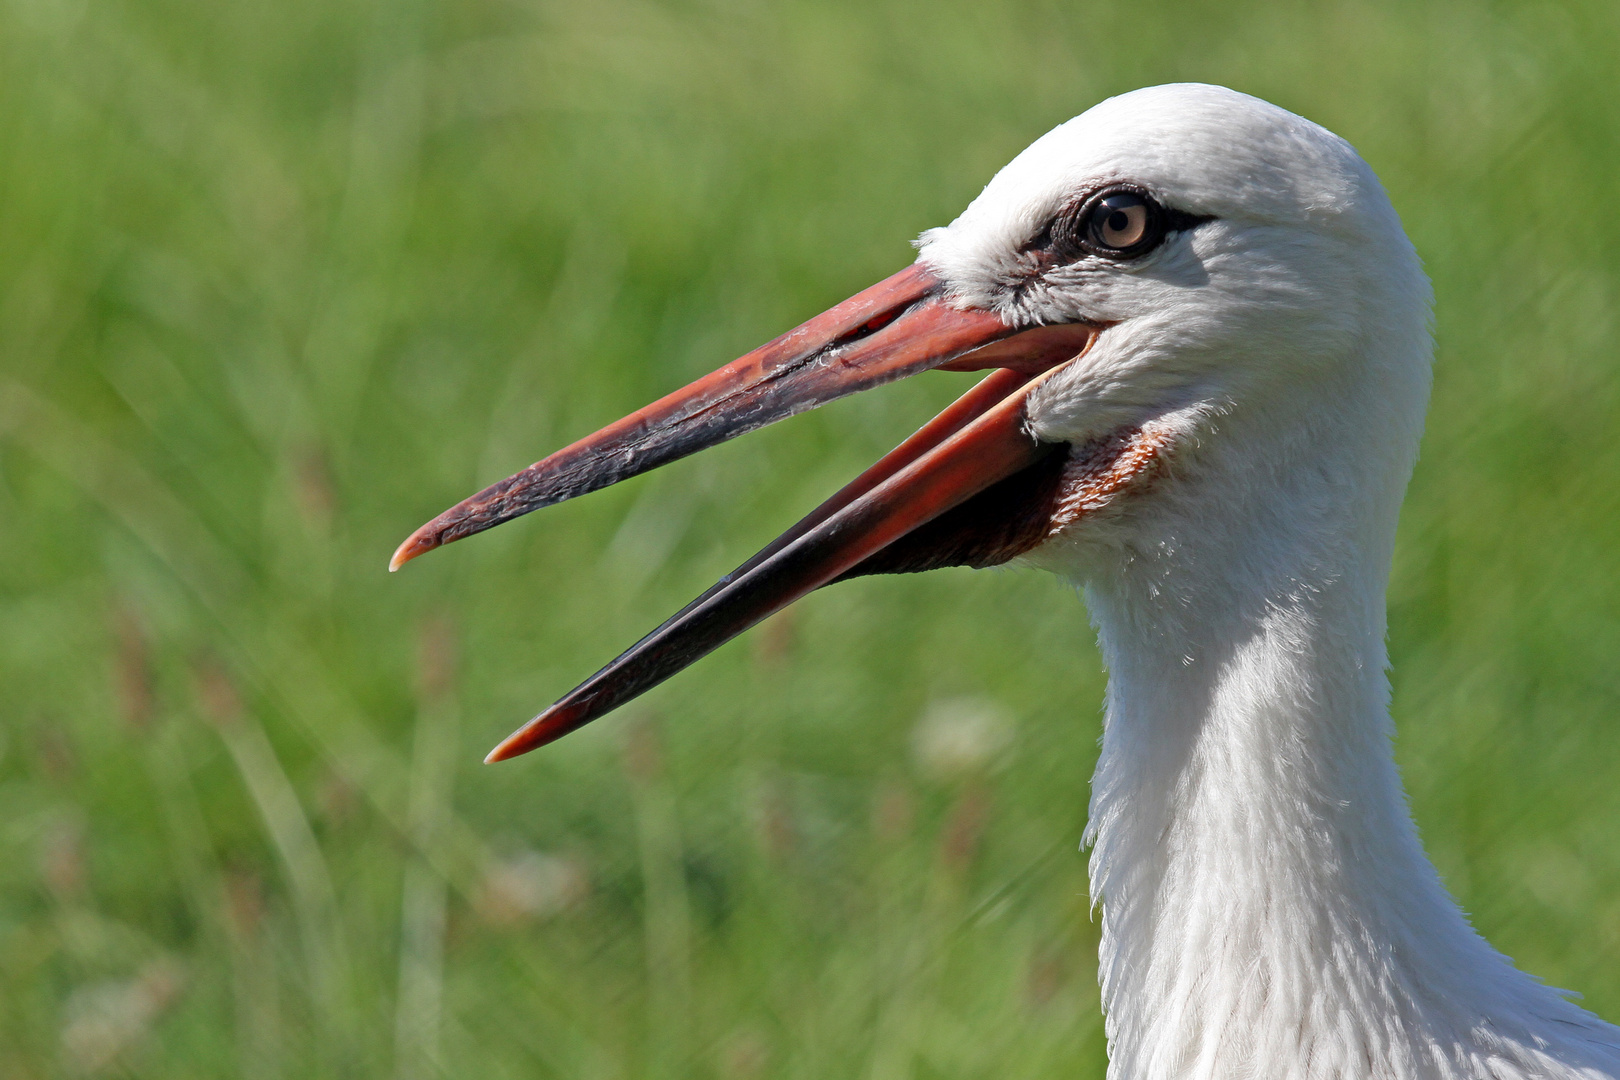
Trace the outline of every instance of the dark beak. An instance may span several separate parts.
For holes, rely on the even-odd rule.
[[[787,532],[592,677],[497,746],[486,760],[500,761],[548,743],[625,703],[800,597],[842,576],[960,562],[984,565],[1019,553],[1019,529],[958,510],[977,496],[986,508],[1040,499],[1058,476],[1047,459],[1059,445],[1040,443],[1029,430],[1025,409],[1029,393],[1051,370],[1086,351],[1101,327],[1083,324],[1016,330],[993,313],[951,306],[935,276],[917,263],[711,374],[465,500],[417,530],[394,553],[390,570],[431,549],[529,512],[603,487],[831,400],[929,369],[1000,369]],[[948,530],[920,528],[937,519],[948,521]],[[917,551],[919,535],[932,551]]]

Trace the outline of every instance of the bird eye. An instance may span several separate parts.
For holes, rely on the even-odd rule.
[[[1117,184],[1075,200],[1053,217],[1029,244],[1028,250],[1040,249],[1061,260],[1072,260],[1090,256],[1100,256],[1115,260],[1137,258],[1154,250],[1171,234],[1188,230],[1216,219],[1211,215],[1202,215],[1164,206],[1145,190],[1135,185]]]
[[[1114,255],[1140,253],[1155,245],[1162,234],[1161,216],[1158,206],[1142,194],[1130,191],[1115,191],[1101,196],[1092,201],[1082,218],[1083,238],[1087,245],[1103,253]]]

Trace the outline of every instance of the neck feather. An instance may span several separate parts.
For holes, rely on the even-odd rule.
[[[1364,517],[1347,531],[1374,530],[1347,543],[1277,542],[1289,529],[1255,518],[1269,545],[1263,553],[1244,536],[1211,539],[1212,550],[1175,549],[1159,561],[1137,549],[1091,579],[1087,593],[1110,674],[1102,754],[1094,777],[1089,830],[1093,891],[1104,912],[1100,966],[1113,1080],[1184,1078],[1620,1077],[1620,1033],[1518,971],[1470,927],[1422,851],[1393,760],[1383,637],[1392,509],[1385,525]],[[1231,568],[1222,580],[1207,579],[1212,565]]]

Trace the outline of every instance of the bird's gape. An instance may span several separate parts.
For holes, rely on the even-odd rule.
[[[777,539],[497,747],[487,760],[501,760],[544,745],[625,703],[810,591],[837,580],[869,574],[911,572],[953,565],[998,565],[1034,547],[1152,472],[1160,444],[1147,431],[1125,431],[1082,447],[1039,441],[1026,415],[1030,394],[1058,368],[1083,356],[1105,327],[1085,322],[1023,329],[1008,326],[996,313],[949,304],[938,278],[917,263],[742,358],[492,486],[438,516],[407,539],[394,554],[391,570],[424,552],[548,505],[600,488],[841,396],[930,369],[995,370],[955,403]],[[1113,209],[1129,218],[1130,205]]]
[[[954,566],[984,568],[1003,564],[1052,539],[1086,515],[1108,506],[1128,490],[1139,491],[1160,474],[1172,436],[1170,428],[1149,425],[1121,430],[1081,445],[1059,444],[1060,449],[923,524],[841,574],[835,581],[876,574],[912,573]]]

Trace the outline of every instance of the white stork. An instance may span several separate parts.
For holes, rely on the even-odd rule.
[[[1109,671],[1103,743],[1090,801],[1091,882],[1103,913],[1100,972],[1114,1080],[1351,1080],[1620,1077],[1620,1032],[1517,969],[1471,928],[1422,850],[1392,757],[1384,606],[1397,514],[1418,446],[1430,381],[1430,286],[1384,190],[1350,144],[1316,125],[1258,99],[1209,85],[1168,85],[1114,97],[1045,135],[1003,169],[955,222],[922,235],[915,264],[752,353],[450,509],[403,543],[392,565],[530,510],[597,488],[844,394],[932,368],[996,369],[962,399],[778,540],[499,746],[489,760],[515,756],[599,717],[805,593],[844,576],[1028,560],[1083,585]]]

